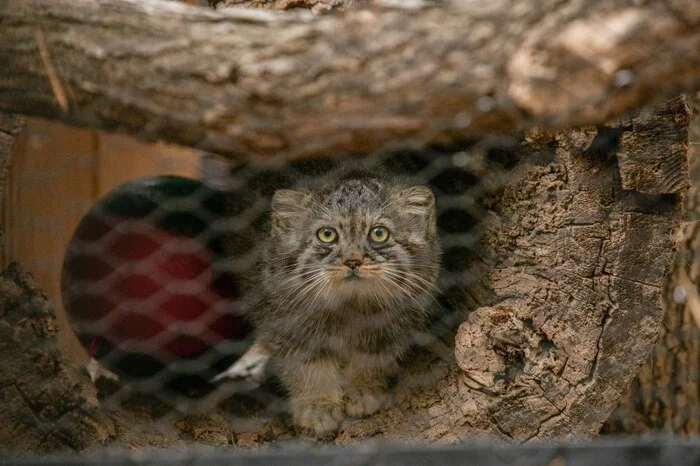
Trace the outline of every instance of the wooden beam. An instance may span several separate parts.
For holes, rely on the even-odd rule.
[[[74,124],[130,133],[146,140],[162,139],[238,158],[279,156],[300,157],[335,152],[367,153],[399,146],[417,147],[536,125],[552,127],[600,123],[653,101],[700,87],[700,13],[690,2],[653,0],[642,4],[628,0],[541,2],[533,0],[498,0],[456,1],[421,7],[413,2],[399,6],[351,9],[317,17],[308,12],[273,12],[232,8],[219,11],[156,0],[0,0],[0,62],[10,65],[0,67],[0,110],[47,117]]]

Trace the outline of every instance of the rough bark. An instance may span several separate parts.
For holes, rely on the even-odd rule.
[[[66,365],[56,346],[57,327],[53,308],[46,296],[15,264],[0,274],[0,383],[0,444],[4,453],[11,451],[17,453],[46,453],[64,451],[80,451],[92,446],[102,444],[115,435],[114,424],[98,405],[95,391],[76,370]]]
[[[236,157],[265,156],[299,157],[335,152],[367,153],[403,145],[417,147],[535,125],[598,124],[657,98],[700,87],[700,12],[694,1],[605,1],[570,0],[554,3],[520,0],[448,2],[435,7],[416,8],[416,3],[369,10],[356,9],[315,17],[307,13],[225,9],[216,12],[177,3],[151,0],[23,0],[0,0],[0,62],[13,64],[0,68],[0,110],[49,117],[80,125],[127,132],[149,140],[162,139]]]
[[[652,139],[660,131],[669,136],[668,126],[647,125],[649,113],[605,127],[580,129],[548,135],[532,134],[522,148],[526,153],[503,192],[493,197],[491,207],[495,215],[487,227],[483,241],[483,259],[488,265],[487,279],[497,302],[474,311],[460,327],[455,340],[456,368],[432,368],[438,382],[405,397],[398,407],[347,428],[341,435],[342,442],[378,430],[391,437],[451,441],[474,436],[513,441],[557,439],[595,435],[627,389],[640,365],[646,360],[656,338],[663,313],[661,305],[662,281],[672,262],[674,246],[671,236],[679,221],[683,182],[670,185],[673,192],[643,193],[623,189],[619,155],[624,154],[626,170],[638,174],[646,171],[646,156],[634,161],[633,145]],[[684,100],[678,99],[656,109],[654,118],[675,122],[673,136],[648,149],[677,157],[676,166],[686,166],[689,112]],[[411,387],[413,374],[406,375],[399,387]]]
[[[665,316],[657,345],[618,407],[604,426],[605,433],[640,435],[655,432],[662,432],[691,435],[700,435],[700,300],[699,296],[700,270],[698,262],[700,247],[700,148],[700,94],[692,98],[693,118],[690,127],[690,172],[692,181],[686,202],[686,221],[678,234],[679,251],[673,265],[673,269],[664,285],[664,298]]]
[[[210,5],[216,7],[245,7],[274,10],[288,10],[298,8],[308,9],[316,13],[326,12],[334,9],[338,9],[348,7],[355,7],[371,3],[371,0],[207,0]]]

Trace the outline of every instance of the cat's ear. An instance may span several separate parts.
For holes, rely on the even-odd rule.
[[[396,198],[406,210],[404,211],[415,215],[428,216],[434,213],[435,209],[435,198],[431,190],[428,186],[420,185],[415,186],[401,187],[395,193]]]
[[[436,231],[436,206],[434,194],[428,186],[420,185],[415,186],[406,186],[397,188],[393,194],[396,203],[403,214],[416,217],[424,226],[432,237]]]
[[[311,192],[304,189],[280,189],[275,192],[272,198],[271,208],[272,212],[271,217],[271,232],[273,237],[278,236],[290,230],[293,225],[299,221],[304,214],[308,212],[309,205],[311,197]]]

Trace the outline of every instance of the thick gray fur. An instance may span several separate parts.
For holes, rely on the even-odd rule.
[[[436,229],[435,199],[429,187],[408,185],[362,169],[345,167],[313,185],[275,191],[272,202],[269,238],[264,245],[260,269],[260,284],[252,314],[257,343],[269,351],[278,373],[290,395],[294,423],[321,435],[335,431],[345,416],[365,416],[378,410],[388,401],[387,378],[398,369],[397,361],[414,340],[414,336],[424,328],[434,307],[440,255]],[[389,230],[389,239],[381,244],[372,240],[368,232],[379,225]],[[326,244],[317,237],[318,229],[331,227],[338,233],[336,242]]]

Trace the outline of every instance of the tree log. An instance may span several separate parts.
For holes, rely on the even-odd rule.
[[[344,8],[349,6],[354,7],[370,3],[370,0],[207,0],[210,5],[216,7],[243,7],[274,10],[288,10],[298,8],[308,9],[316,13],[325,12],[335,9]]]
[[[0,61],[12,65],[0,67],[0,110],[49,117],[78,125],[127,132],[148,140],[162,139],[235,157],[275,156],[298,157],[338,152],[366,153],[401,146],[421,147],[519,127],[598,124],[659,98],[700,87],[700,13],[694,1],[651,1],[642,3],[623,0],[600,2],[572,0],[552,4],[526,0],[454,1],[431,7],[418,4],[346,11],[316,17],[304,12],[271,12],[230,8],[215,12],[178,3],[149,0],[22,0],[0,0]]]
[[[700,268],[698,262],[700,255],[700,223],[698,219],[700,212],[700,145],[700,94],[689,100],[692,105],[693,117],[690,127],[690,139],[694,144],[690,146],[690,173],[693,180],[686,201],[686,219],[678,235],[679,251],[673,265],[672,272],[664,284],[664,306],[666,311],[658,342],[652,353],[623,399],[604,427],[606,433],[642,435],[657,432],[691,435],[700,435],[700,297]]]
[[[99,405],[94,387],[85,383],[85,378],[63,360],[56,346],[57,327],[53,308],[46,296],[18,266],[13,265],[0,274],[0,383],[0,443],[3,453],[45,453],[65,451],[81,451],[87,448],[104,443],[116,434],[114,423]]]
[[[646,170],[646,158],[667,155],[676,167],[687,167],[689,110],[684,99],[676,99],[653,110],[602,128],[585,128],[549,135],[533,133],[525,141],[521,150],[525,155],[507,179],[507,186],[489,201],[494,217],[487,222],[479,255],[488,266],[485,279],[495,294],[494,303],[474,310],[460,327],[455,340],[456,367],[438,367],[433,360],[425,365],[434,373],[430,378],[416,371],[405,375],[398,387],[407,393],[398,406],[368,420],[355,423],[340,434],[343,442],[377,431],[394,438],[455,442],[476,436],[517,442],[595,436],[647,358],[658,333],[662,317],[662,282],[671,265],[674,252],[672,234],[679,225],[681,201],[687,181],[673,184],[679,190],[675,193],[641,193],[623,188],[622,165],[631,173]],[[649,148],[653,154],[642,154],[630,146],[654,139],[660,133],[667,135]],[[659,121],[673,122],[672,127],[647,125],[651,116]],[[415,391],[415,378],[429,381],[428,386]]]

